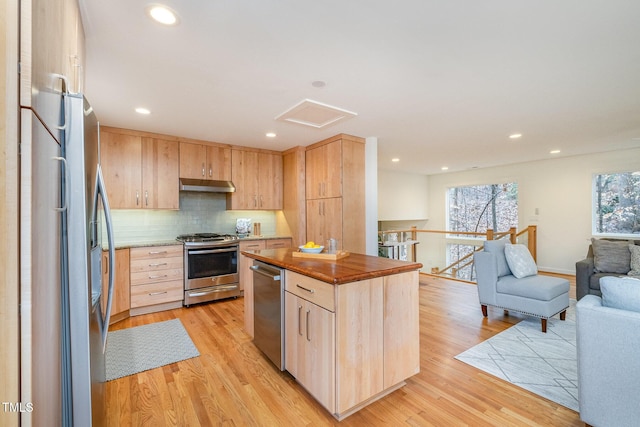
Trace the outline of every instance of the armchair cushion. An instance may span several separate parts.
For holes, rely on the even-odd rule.
[[[631,270],[628,273],[629,276],[635,276],[640,277],[640,246],[633,244],[629,244],[629,248],[631,257],[630,266]]]
[[[594,264],[596,272],[610,273],[627,274],[630,270],[630,263],[631,257],[629,249],[629,242],[625,241],[612,241],[592,238],[592,245],[594,256]]]
[[[630,311],[640,312],[640,279],[625,277],[620,277],[606,276],[601,278],[600,283],[602,295],[602,305],[606,307],[615,308]]]
[[[484,251],[491,254],[495,255],[497,264],[497,273],[498,277],[512,274],[509,268],[505,254],[505,250],[506,240],[489,240],[484,243]]]
[[[507,243],[505,246],[505,255],[509,268],[514,276],[517,278],[524,278],[524,277],[536,275],[538,272],[536,264],[527,247],[521,244],[513,244]]]

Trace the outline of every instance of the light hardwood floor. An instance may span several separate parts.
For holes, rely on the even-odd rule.
[[[243,330],[243,303],[241,298],[134,317],[113,325],[112,330],[172,319],[179,317],[200,352],[200,357],[108,382],[107,389],[108,426],[304,426],[344,425],[352,426],[584,426],[577,413],[455,360],[454,356],[520,321],[523,317],[516,314],[504,316],[502,310],[490,309],[488,319],[483,318],[479,307],[475,285],[421,275],[420,307],[421,372],[408,380],[406,386],[342,421],[338,422],[306,393],[287,372],[281,373],[256,348]]]

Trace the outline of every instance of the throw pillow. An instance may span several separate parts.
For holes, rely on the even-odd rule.
[[[628,273],[629,276],[635,276],[640,277],[640,246],[634,244],[630,244],[629,247],[631,259],[630,264],[631,269]]]
[[[603,306],[638,312],[640,312],[640,279],[625,277],[605,276],[600,279],[600,286],[602,294],[602,302]]]
[[[630,270],[630,253],[628,247],[629,241],[611,241],[600,239],[592,239],[592,245],[594,256],[594,264],[596,272],[608,273],[627,274]]]
[[[538,271],[534,260],[527,247],[521,244],[513,244],[507,243],[505,246],[505,256],[509,267],[513,275],[517,278],[521,278],[536,275]]]
[[[512,274],[507,263],[505,255],[505,248],[506,240],[489,240],[484,243],[484,251],[491,253],[495,255],[497,260],[498,277]]]

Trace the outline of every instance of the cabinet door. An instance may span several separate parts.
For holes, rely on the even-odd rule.
[[[160,209],[179,209],[179,147],[177,142],[144,137],[142,140],[142,187],[143,191],[142,198],[142,206],[145,208]]]
[[[236,191],[230,195],[231,205],[230,209],[259,209],[258,202],[258,153],[249,151],[237,150],[232,150],[232,180],[236,187]]]
[[[247,257],[241,254],[239,262],[239,274],[240,290],[244,292],[244,315],[245,331],[253,338],[254,334],[253,307],[253,274],[249,267],[253,265],[253,259]],[[265,240],[251,240],[249,241],[241,241],[239,244],[239,252],[246,251],[260,250],[265,249]]]
[[[209,146],[206,149],[207,167],[205,171],[206,179],[217,180],[232,180],[231,167],[231,149],[223,147]]]
[[[258,183],[259,187],[258,202],[258,208],[268,210],[282,209],[283,173],[283,163],[281,155],[266,153],[259,153],[258,158]]]
[[[306,189],[307,199],[323,198],[342,197],[342,156],[341,141],[337,141],[306,151]]]
[[[336,413],[335,362],[335,314],[286,291],[285,296],[285,312],[286,324],[294,327],[285,328],[285,361],[287,370],[295,376],[297,380],[315,399],[332,413]]]
[[[129,209],[142,207],[142,183],[141,164],[142,152],[141,137],[137,136],[101,131],[100,149],[101,153],[101,162],[109,201],[111,209]]]
[[[112,306],[110,324],[114,324],[128,317],[128,313],[130,308],[130,263],[129,248],[119,249],[115,250],[116,262],[116,270],[114,292],[112,302]],[[103,251],[103,262],[102,260],[103,278],[102,280],[103,288],[102,310],[106,310],[106,296],[108,291],[109,269],[109,255],[108,251]]]
[[[332,198],[330,199],[316,199],[307,201],[307,240],[316,242],[321,245],[326,245],[326,241],[330,238],[336,238],[339,242],[339,246],[343,246],[342,221],[342,198]]]
[[[179,156],[180,160],[179,169],[179,175],[181,178],[202,179],[206,179],[206,164],[207,154],[205,145],[181,142],[179,145]]]

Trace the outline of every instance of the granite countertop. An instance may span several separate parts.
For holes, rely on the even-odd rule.
[[[242,251],[243,255],[275,266],[299,273],[332,284],[342,284],[384,276],[417,270],[423,267],[421,263],[395,260],[386,258],[353,253],[346,257],[338,260],[331,260],[295,257],[291,255],[297,249],[269,249],[253,251]]]

